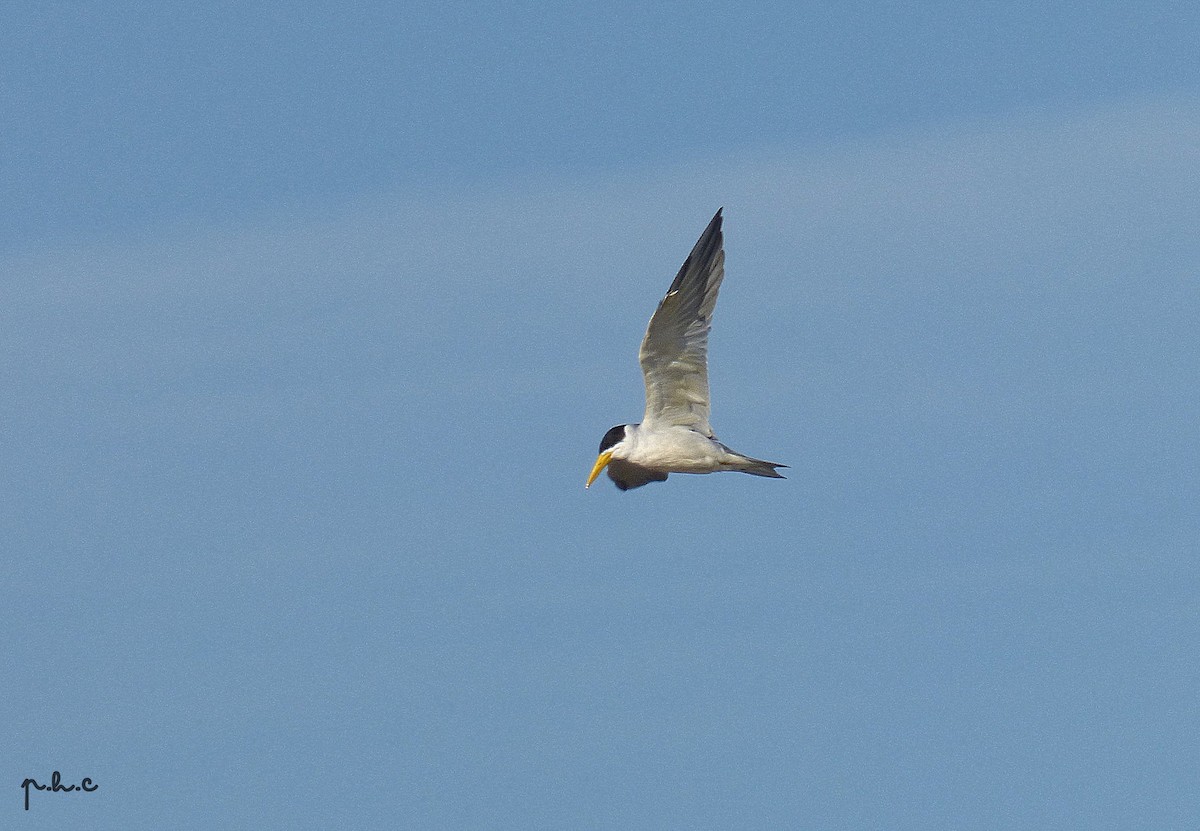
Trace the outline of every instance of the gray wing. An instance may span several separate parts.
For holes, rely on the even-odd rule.
[[[643,424],[689,427],[707,436],[712,437],[706,353],[712,315],[724,273],[722,210],[717,211],[684,263],[650,321],[639,354],[646,390],[646,409]]]

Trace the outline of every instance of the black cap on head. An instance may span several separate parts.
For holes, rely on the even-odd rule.
[[[603,453],[624,439],[626,425],[619,425],[612,428],[605,434],[600,443],[598,453]]]

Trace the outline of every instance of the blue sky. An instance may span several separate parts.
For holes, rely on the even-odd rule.
[[[1200,468],[1195,407],[1200,358],[1200,81],[1194,55],[1200,18],[1184,5],[1076,4],[571,5],[314,6],[278,3],[137,6],[59,2],[0,14],[0,274],[1,527],[9,576],[0,700],[11,823],[33,828],[1184,828],[1200,821],[1196,758]],[[726,207],[727,274],[710,347],[715,429],[734,448],[791,465],[786,483],[732,475],[674,478],[630,493],[583,485],[601,434],[643,410],[635,350],[651,311],[714,209]],[[53,772],[99,783],[93,794],[33,794],[26,814],[18,784]]]

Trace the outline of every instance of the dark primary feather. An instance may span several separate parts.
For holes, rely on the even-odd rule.
[[[624,491],[642,486],[652,482],[662,482],[667,480],[668,473],[650,469],[621,460],[613,459],[608,466],[607,473],[610,478],[620,490]]]
[[[668,290],[667,294],[681,290],[687,282],[694,283],[693,288],[700,289],[694,306],[689,301],[688,308],[698,308],[703,296],[706,279],[710,270],[706,267],[722,249],[723,241],[722,227],[723,221],[723,208],[719,208],[685,260]],[[688,281],[689,274],[694,272],[703,279]]]

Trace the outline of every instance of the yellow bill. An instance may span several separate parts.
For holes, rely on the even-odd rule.
[[[607,450],[599,454],[598,458],[586,482],[585,488],[590,488],[590,486],[610,462],[612,455],[612,450]]]

